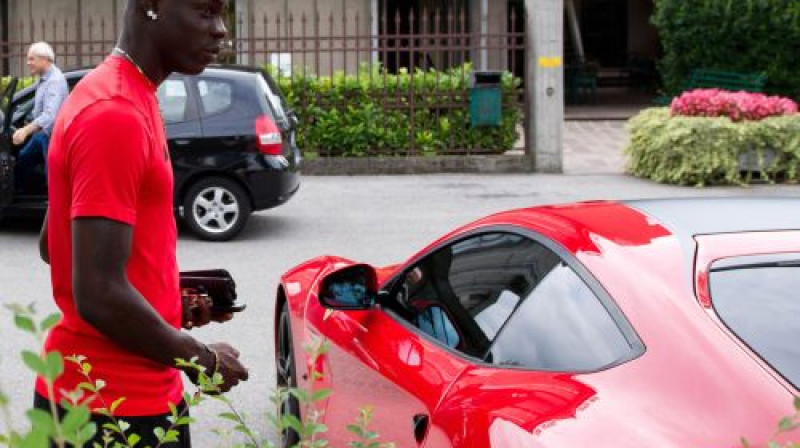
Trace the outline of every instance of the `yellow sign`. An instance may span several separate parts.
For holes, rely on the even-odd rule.
[[[547,68],[559,68],[562,64],[562,57],[539,57],[538,62],[540,67]]]

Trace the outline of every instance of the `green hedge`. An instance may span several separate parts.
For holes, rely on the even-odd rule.
[[[17,86],[17,90],[20,90],[34,83],[36,79],[29,77],[20,78]],[[6,88],[11,78],[9,77],[0,78],[0,93],[2,93]]]
[[[308,156],[334,156],[357,157],[363,156],[432,155],[455,153],[502,153],[512,149],[519,138],[518,130],[523,114],[518,100],[521,92],[521,80],[507,72],[502,75],[503,108],[502,123],[500,127],[471,128],[468,104],[471,65],[442,72],[431,71],[416,71],[412,77],[406,70],[394,75],[386,73],[376,66],[370,70],[364,66],[356,76],[337,73],[331,77],[296,74],[291,77],[281,77],[274,68],[267,68],[278,82],[289,104],[299,114],[298,144]],[[414,135],[415,151],[411,152],[412,143],[410,104],[414,100]],[[24,79],[25,85],[31,84],[32,79]]]
[[[28,86],[33,84],[36,80],[33,78],[28,77],[20,79],[17,85],[17,90],[20,90]],[[10,81],[10,77],[2,77],[0,80],[0,94],[4,93],[7,86]],[[5,104],[0,104],[0,107],[5,107]]]
[[[504,110],[500,127],[471,128],[468,105],[470,66],[444,72],[418,71],[412,75],[405,71],[398,74],[388,74],[375,67],[371,72],[365,66],[356,76],[338,73],[331,77],[296,74],[291,77],[279,77],[275,69],[267,68],[277,80],[290,105],[300,116],[301,122],[298,134],[298,143],[309,156],[342,156],[349,157],[416,154],[433,155],[458,152],[501,153],[512,149],[518,138],[517,125],[521,122],[522,112],[517,100],[522,82],[509,73],[504,74],[502,80]],[[413,126],[415,130],[412,136],[411,101],[414,101]],[[411,152],[413,136],[416,151]]]
[[[625,151],[629,158],[628,170],[632,174],[665,183],[702,186],[712,184],[747,184],[752,178],[752,172],[740,171],[740,158],[747,157],[757,161],[761,169],[757,172],[761,178],[794,182],[800,181],[800,115],[768,118],[760,121],[734,122],[727,118],[714,118],[671,116],[669,108],[652,108],[644,111],[629,121],[628,125],[631,141]],[[774,152],[774,159],[768,156]]]
[[[766,73],[769,79],[768,89],[772,92],[800,99],[800,0],[656,0],[655,11],[652,21],[659,31],[664,50],[664,57],[660,63],[665,89],[672,94],[677,93],[693,68],[707,68],[750,73]]]

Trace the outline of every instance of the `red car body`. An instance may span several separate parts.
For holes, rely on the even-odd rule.
[[[327,340],[331,349],[314,361],[302,348],[294,351],[298,388],[310,390],[329,388],[333,394],[316,405],[329,429],[327,437],[335,447],[353,438],[344,430],[364,405],[374,407],[372,429],[399,447],[453,448],[512,447],[739,447],[743,436],[758,447],[767,444],[782,417],[793,414],[792,399],[799,391],[731,332],[715,313],[708,289],[708,271],[714,261],[732,257],[779,253],[800,253],[800,199],[765,199],[761,200],[675,200],[632,202],[597,202],[516,210],[487,217],[450,233],[403,264],[376,270],[380,288],[416,261],[447,242],[488,229],[518,230],[550,243],[585,269],[584,273],[610,296],[642,343],[641,352],[621,364],[589,373],[510,369],[475,361],[411,328],[380,307],[357,311],[328,311],[317,299],[322,278],[355,262],[335,257],[319,257],[284,274],[276,303],[276,316],[288,302],[293,347],[300,348],[312,341]]]

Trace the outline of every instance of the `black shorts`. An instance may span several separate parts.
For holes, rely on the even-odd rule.
[[[163,428],[165,431],[172,426],[168,420],[169,414],[164,415],[133,417],[121,417],[117,420],[122,420],[131,425],[126,435],[136,434],[142,438],[136,446],[157,446],[158,442],[153,430],[158,427]],[[161,448],[191,448],[191,444],[189,427],[185,425],[175,428],[179,433],[178,442],[161,444]],[[110,422],[109,418],[101,415],[93,414],[91,421],[97,424],[98,431],[95,435],[94,439],[90,441],[81,448],[90,448],[95,441],[101,446],[105,446],[102,440],[103,434],[102,425]],[[34,408],[50,412],[51,410],[49,400],[35,393],[34,402]],[[183,415],[188,416],[188,410],[185,402],[181,402],[178,406],[178,410]],[[64,410],[59,405],[58,412],[63,417]],[[50,446],[56,448],[55,443]]]

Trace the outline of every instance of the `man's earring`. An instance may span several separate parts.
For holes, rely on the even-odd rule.
[[[158,14],[152,10],[148,10],[147,13],[147,15],[151,20],[156,21],[158,20]]]

